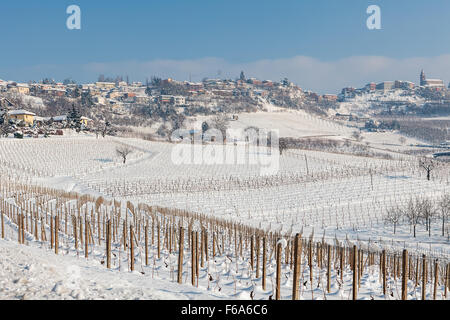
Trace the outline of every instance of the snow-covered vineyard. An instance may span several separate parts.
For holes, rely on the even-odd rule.
[[[430,182],[414,157],[387,151],[391,159],[302,150],[286,150],[279,158],[279,171],[270,175],[260,175],[262,164],[250,164],[245,160],[251,151],[260,156],[270,156],[270,151],[261,147],[236,155],[244,158],[237,164],[173,164],[173,144],[122,138],[98,138],[86,135],[45,139],[3,140],[0,147],[2,238],[0,247],[13,274],[33,273],[40,255],[48,256],[60,274],[72,272],[69,266],[75,265],[79,276],[41,287],[29,283],[25,275],[19,279],[5,278],[0,295],[5,298],[21,298],[21,283],[29,289],[23,298],[177,298],[190,297],[214,299],[231,298],[256,299],[291,299],[294,291],[302,299],[352,299],[355,269],[357,273],[357,299],[402,299],[402,253],[407,250],[407,299],[421,299],[424,280],[426,298],[447,299],[450,251],[448,225],[442,225],[438,207],[425,225],[404,214],[393,221],[392,212],[397,208],[407,208],[415,201],[427,199],[437,205],[450,192],[449,167],[443,164],[434,170]],[[117,145],[129,145],[132,150],[125,165],[115,152]],[[108,283],[107,279],[115,279],[114,273],[129,290]],[[18,270],[16,264],[27,265],[26,254],[31,255],[28,269]],[[17,242],[28,246],[20,246],[22,254],[15,257],[14,250]],[[149,289],[136,290],[142,281]],[[53,258],[56,247],[61,260]],[[184,249],[180,266],[180,243]],[[88,281],[90,277],[98,284],[97,288]],[[227,144],[225,151],[237,147]],[[300,234],[301,240],[296,241],[295,234]],[[185,231],[180,239],[180,226]]]
[[[114,298],[185,298],[195,296],[202,298],[272,299],[308,299],[398,299],[403,295],[408,299],[446,299],[448,294],[449,260],[388,249],[375,244],[347,240],[330,243],[325,239],[314,241],[314,237],[293,236],[249,227],[239,223],[180,210],[107,200],[95,197],[2,181],[1,188],[1,250],[5,258],[2,262],[2,298],[51,298],[55,299]],[[53,257],[41,266],[38,256],[49,256],[52,252],[63,257],[58,261]],[[11,242],[17,242],[20,247],[12,250]],[[106,277],[99,275],[103,267]],[[114,272],[119,281],[114,281]]]

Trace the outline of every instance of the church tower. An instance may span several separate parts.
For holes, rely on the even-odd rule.
[[[422,68],[422,70],[420,76],[420,86],[425,86],[426,84],[426,77],[424,72]]]

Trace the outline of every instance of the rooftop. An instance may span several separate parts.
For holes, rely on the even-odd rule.
[[[34,116],[37,115],[33,113],[25,110],[13,110],[9,112],[9,115],[30,115]]]

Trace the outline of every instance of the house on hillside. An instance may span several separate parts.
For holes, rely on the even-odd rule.
[[[9,111],[8,114],[9,118],[12,119],[20,121],[24,121],[25,123],[29,125],[33,125],[34,121],[34,117],[37,115],[33,113],[25,110],[11,110],[13,111]]]
[[[66,121],[68,120],[67,115],[59,115],[61,116],[56,116],[52,117],[53,122],[60,123],[68,122]],[[82,116],[80,119],[81,124],[82,124],[87,127],[93,124],[93,120],[89,118]],[[49,117],[48,119],[50,119]]]
[[[93,120],[89,118],[82,116],[80,119],[82,124],[87,127],[93,124]]]

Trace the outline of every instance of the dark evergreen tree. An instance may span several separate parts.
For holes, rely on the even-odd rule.
[[[70,128],[75,129],[78,133],[81,129],[81,116],[77,109],[76,110],[75,105],[72,105],[72,109],[68,115],[67,117],[67,121],[69,125]]]
[[[202,123],[202,133],[205,133],[209,128],[209,126],[207,122],[206,121]]]

